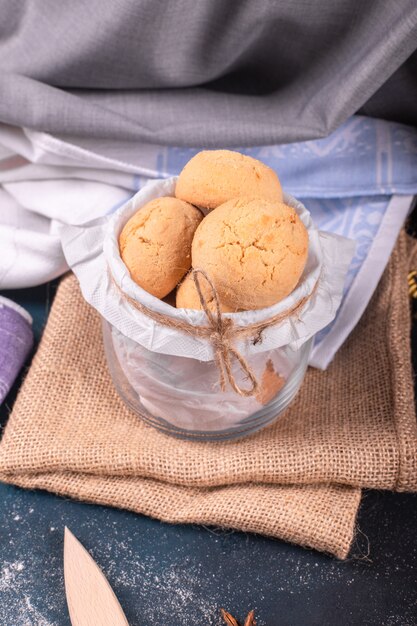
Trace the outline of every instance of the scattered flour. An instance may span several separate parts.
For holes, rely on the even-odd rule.
[[[25,568],[24,562],[20,561],[13,562],[5,562],[0,572],[0,594],[1,598],[0,607],[0,624],[3,626],[59,626],[55,623],[51,622],[32,604],[32,600],[25,591],[27,587],[22,580],[22,573]]]
[[[118,590],[120,596],[124,590],[131,597],[134,590],[137,600],[135,606],[138,623],[141,623],[141,617],[144,622],[157,625],[170,624],[175,620],[175,626],[190,626],[190,611],[194,616],[194,623],[198,624],[215,625],[222,623],[218,618],[219,612],[218,600],[214,597],[208,597],[201,591],[201,579],[204,575],[201,564],[182,563],[169,565],[161,571],[154,558],[149,556],[143,560],[138,557],[133,568],[130,562],[128,570],[130,574],[126,574],[120,566],[120,562],[112,562],[107,570],[107,574],[114,588]],[[154,574],[155,569],[159,570],[159,575]],[[131,575],[132,570],[136,573]]]

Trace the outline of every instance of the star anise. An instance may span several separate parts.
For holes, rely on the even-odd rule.
[[[227,626],[239,626],[238,621],[228,612],[221,608],[221,614],[224,621]],[[256,622],[254,612],[252,609],[248,614],[246,618],[243,626],[256,626]]]

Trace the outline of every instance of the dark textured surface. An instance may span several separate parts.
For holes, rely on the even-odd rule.
[[[277,541],[251,535],[192,526],[169,525],[124,511],[74,502],[42,492],[32,492],[0,484],[0,626],[69,626],[64,592],[62,563],[63,531],[66,524],[76,534],[104,570],[116,592],[132,626],[199,626],[220,625],[219,609],[222,605],[242,621],[248,609],[255,608],[259,626],[362,625],[389,626],[417,626],[417,496],[376,492],[366,492],[360,511],[358,536],[349,561],[342,562],[318,553]],[[39,337],[54,290],[54,285],[6,294],[30,310],[35,320],[35,334]],[[3,405],[1,413],[4,422],[9,408]],[[417,354],[417,334],[414,328],[414,354]],[[8,397],[8,407],[13,401],[14,391]]]

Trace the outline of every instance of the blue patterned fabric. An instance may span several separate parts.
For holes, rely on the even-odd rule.
[[[312,214],[316,224],[321,230],[330,231],[355,240],[357,248],[345,286],[347,291],[368,254],[370,246],[376,236],[390,199],[393,194],[414,195],[417,191],[417,129],[366,117],[356,116],[351,118],[326,139],[282,145],[238,149],[243,153],[261,160],[277,172],[285,190],[302,201]],[[199,149],[169,148],[160,149],[156,159],[157,177],[177,175],[192,156],[197,153]]]
[[[378,264],[373,269],[375,278],[381,275],[405,217],[412,204],[412,196],[417,193],[417,129],[376,119],[354,116],[342,125],[327,138],[311,141],[283,145],[242,148],[241,152],[261,160],[277,172],[285,190],[302,201],[311,213],[320,230],[330,231],[355,240],[357,247],[345,284],[345,296],[350,291],[361,269],[368,264]],[[165,147],[158,150],[155,160],[155,176],[162,177],[177,175],[186,163],[200,149]],[[397,196],[405,196],[390,213],[390,228],[382,228],[392,199]],[[373,259],[371,251],[379,234],[384,238],[377,248],[385,248],[386,254]],[[319,344],[330,334],[338,318],[317,336],[315,350],[317,354]],[[336,350],[329,344],[326,357],[323,353],[319,366],[326,366]],[[363,294],[364,309],[372,294],[372,280],[368,284],[368,292]],[[142,177],[135,182],[138,188],[145,181]],[[355,311],[356,316],[363,311]]]
[[[238,148],[238,150],[264,162],[278,173],[286,191],[299,198],[334,198],[371,195],[414,194],[417,186],[417,129],[376,119],[358,116],[353,116],[327,138],[316,140],[282,145],[246,148]],[[201,149],[178,148],[168,147],[160,150],[156,160],[156,167],[160,176],[177,174],[191,157]]]

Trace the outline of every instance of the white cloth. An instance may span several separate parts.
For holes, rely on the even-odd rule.
[[[355,239],[357,248],[345,286],[345,295],[335,321],[317,336],[310,363],[318,367],[325,368],[361,316],[386,265],[397,236],[417,192],[417,132],[411,128],[378,120],[353,117],[326,139],[285,145],[244,149],[246,153],[259,158],[277,171],[286,191],[303,200],[319,228]],[[113,212],[150,179],[175,175],[196,150],[138,145],[131,142],[64,141],[47,134],[0,124],[0,289],[23,287],[39,284],[63,273],[67,268],[58,232],[61,224],[80,225]]]

